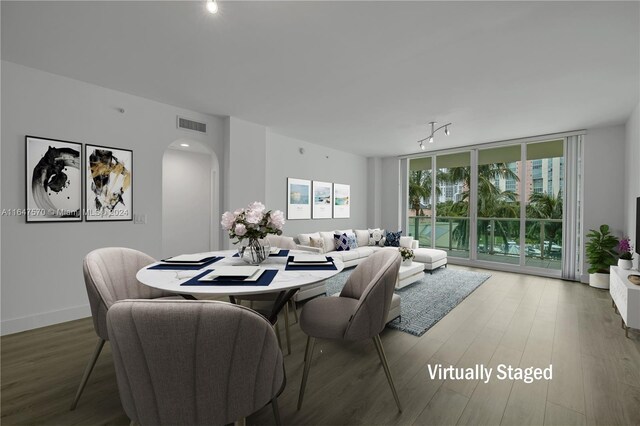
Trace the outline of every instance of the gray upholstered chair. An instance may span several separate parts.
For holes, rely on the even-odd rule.
[[[226,424],[240,420],[271,403],[278,423],[277,395],[284,389],[285,379],[283,357],[270,323],[264,317],[245,307],[217,301],[126,300],[115,303],[107,313],[107,322],[121,402],[127,415],[133,423],[144,425],[211,425]]]
[[[275,301],[278,295],[277,293],[265,293],[263,294],[234,296],[237,302],[246,301],[250,301],[250,308],[255,309],[261,313],[266,314],[270,307],[261,306],[263,310],[253,305],[272,305]],[[298,317],[295,303],[293,299],[290,299],[284,309],[285,334],[288,354],[291,354],[290,324],[289,319],[289,311],[292,310],[294,315],[295,321],[298,322]],[[272,235],[266,237],[271,247],[276,247],[283,249],[295,250],[298,247],[292,237]],[[280,334],[277,322],[274,327],[280,344]]]
[[[323,297],[314,299],[306,303],[300,315],[300,328],[308,336],[305,353],[305,362],[297,409],[301,408],[310,367],[316,338],[354,341],[372,338],[399,410],[402,411],[401,405],[392,378],[379,334],[385,326],[401,262],[401,258],[397,250],[381,250],[361,262],[350,275],[339,297]]]
[[[104,345],[108,338],[106,323],[106,317],[107,311],[112,304],[119,300],[126,299],[146,299],[163,298],[182,299],[181,297],[143,285],[137,281],[136,276],[137,271],[145,266],[155,262],[153,258],[139,251],[127,248],[112,247],[98,249],[91,252],[84,258],[83,267],[84,279],[91,309],[94,328],[99,340],[86,367],[70,410],[74,410]]]

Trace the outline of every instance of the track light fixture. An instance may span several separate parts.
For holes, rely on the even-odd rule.
[[[437,131],[444,128],[444,132],[446,136],[450,135],[450,131],[448,127],[452,125],[452,123],[448,123],[437,128],[435,128],[436,122],[429,122],[429,123],[431,127],[431,134],[426,138],[419,140],[418,143],[421,149],[424,150],[426,149],[424,142],[433,143],[434,141],[434,136]]]
[[[218,5],[216,0],[207,0],[206,3],[206,7],[208,11],[212,14],[216,14],[218,11]]]

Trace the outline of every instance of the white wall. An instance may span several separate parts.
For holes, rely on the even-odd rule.
[[[271,209],[279,209],[286,213],[287,177],[346,184],[351,185],[351,196],[350,219],[287,220],[283,234],[295,237],[299,233],[319,231],[330,231],[338,229],[361,229],[367,227],[367,216],[368,194],[367,179],[368,167],[367,158],[317,145],[307,142],[291,138],[267,131],[266,172],[266,206]],[[300,154],[300,148],[304,148],[304,153]]]
[[[76,223],[25,223],[24,217],[2,217],[1,302],[1,325],[4,334],[87,316],[89,308],[82,276],[82,259],[92,249],[107,246],[125,246],[135,248],[159,258],[162,248],[162,156],[171,142],[186,137],[210,146],[219,158],[223,158],[224,119],[190,111],[3,61],[1,77],[2,92],[1,193],[2,208],[25,208],[25,135],[30,135],[132,149],[134,153],[133,183],[134,199],[134,214],[147,214],[147,225],[137,225],[132,222]],[[205,135],[176,129],[176,114],[207,123],[209,132]],[[123,115],[116,110],[120,107],[126,109]]]
[[[222,212],[231,211],[245,206],[254,201],[265,201],[265,190],[267,182],[265,180],[266,158],[266,127],[230,116],[225,123],[225,192]],[[229,248],[233,246],[226,233],[220,232],[224,247]],[[216,218],[216,222],[219,227],[220,218]]]
[[[583,212],[584,224],[583,228],[585,235],[591,229],[596,229],[603,224],[608,224],[613,234],[619,237],[625,232],[625,199],[624,184],[625,146],[625,125],[588,129],[584,139],[584,178],[583,182],[584,200]],[[583,261],[582,282],[588,282],[587,264]]]
[[[185,253],[207,252],[211,250],[211,236],[212,226],[218,226],[218,219],[212,217],[212,155],[175,149],[168,149],[163,156],[162,177],[162,257]]]
[[[401,214],[401,200],[400,161],[397,157],[387,157],[382,159],[381,196],[382,194],[381,217],[380,227],[386,230],[400,230],[402,221]]]
[[[625,145],[625,177],[624,181],[625,195],[625,208],[624,210],[625,234],[630,237],[635,248],[635,240],[636,232],[640,231],[636,229],[636,200],[640,195],[640,103],[638,103],[628,120],[625,127],[626,134]],[[638,255],[634,255],[634,267],[638,269]]]

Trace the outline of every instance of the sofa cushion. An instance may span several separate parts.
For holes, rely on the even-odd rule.
[[[367,230],[355,230],[354,234],[355,233],[357,241],[359,247],[368,246],[369,244],[369,231]]]
[[[414,260],[418,262],[425,263],[432,263],[447,258],[447,252],[442,250],[422,248],[417,248],[419,249],[414,249],[414,256],[415,256]]]
[[[401,236],[399,242],[399,246],[401,247],[412,248],[413,238],[414,237],[408,236]]]
[[[371,246],[384,246],[385,236],[385,231],[382,229],[377,228],[373,229],[368,229],[369,233],[369,241],[368,245]]]
[[[369,247],[365,246],[366,247],[358,247],[357,249],[353,250],[352,251],[352,252],[357,254],[358,258],[364,258],[369,256],[373,254],[375,251],[373,247]]]
[[[351,250],[347,251],[336,251],[336,256],[339,256],[343,262],[346,262],[355,260],[359,259],[359,255],[358,254],[357,249],[352,251]]]
[[[336,247],[334,241],[334,232],[330,231],[332,232],[321,232],[319,233],[320,235],[324,240],[325,251],[327,252],[336,250]]]
[[[312,236],[318,238],[320,237],[320,234],[317,232],[314,233],[298,234],[297,238],[300,245],[310,246],[310,237]]]
[[[400,245],[400,239],[402,231],[401,230],[397,232],[387,232],[385,236],[385,241],[384,245],[386,246],[395,247],[399,247]]]

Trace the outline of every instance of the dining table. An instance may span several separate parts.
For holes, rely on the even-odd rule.
[[[175,264],[170,264],[160,261],[146,266],[138,271],[136,277],[139,282],[147,286],[180,295],[188,299],[197,299],[197,296],[228,296],[231,303],[236,303],[236,296],[269,293],[275,293],[273,306],[269,312],[264,313],[268,320],[275,324],[278,314],[300,288],[320,282],[336,275],[344,269],[344,264],[340,259],[331,257],[333,268],[310,265],[304,265],[294,266],[291,262],[292,256],[309,254],[308,252],[293,250],[282,250],[271,255],[257,266],[264,270],[260,283],[238,281],[221,284],[212,281],[202,282],[197,279],[206,275],[210,272],[214,272],[216,267],[225,266],[248,266],[238,255],[236,250],[223,250],[196,254],[212,260],[201,265],[194,266]]]

